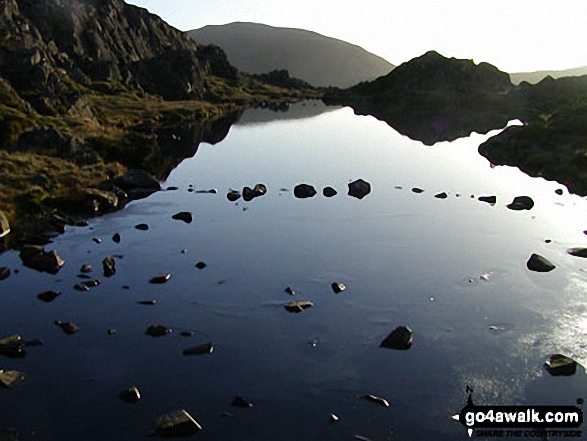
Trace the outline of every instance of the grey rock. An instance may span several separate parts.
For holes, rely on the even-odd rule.
[[[549,359],[545,362],[545,366],[549,373],[554,376],[570,376],[576,373],[577,366],[577,362],[571,358],[561,354],[554,354],[549,357]]]
[[[508,205],[507,206],[508,209],[516,211],[526,210],[530,210],[534,205],[534,201],[530,197],[526,196],[519,196],[514,198],[513,202]]]
[[[10,225],[7,218],[5,214],[0,210],[0,238],[4,237],[10,233]]]
[[[530,258],[527,262],[527,268],[532,271],[539,272],[547,272],[551,271],[557,267],[548,260],[542,256],[536,254],[532,254]]]
[[[408,327],[404,326],[400,326],[395,329],[381,342],[380,347],[391,349],[402,350],[406,350],[410,348],[412,344],[412,330]]]
[[[314,187],[308,184],[300,184],[294,187],[294,196],[301,199],[314,197],[317,193]]]
[[[86,199],[85,204],[88,209],[88,211],[98,213],[104,213],[115,210],[119,207],[119,200],[117,195],[113,192],[91,188],[86,188],[83,192]]]
[[[19,255],[24,265],[35,270],[45,272],[52,274],[56,274],[60,270],[64,263],[56,251],[46,251],[43,247],[35,245],[26,245],[22,247]]]
[[[371,185],[367,182],[362,179],[359,179],[355,181],[348,184],[349,189],[347,194],[356,198],[361,199],[368,195],[371,191]]]
[[[155,422],[155,430],[156,434],[162,437],[184,437],[191,436],[202,430],[202,426],[185,410],[177,410],[168,414],[158,417]]]

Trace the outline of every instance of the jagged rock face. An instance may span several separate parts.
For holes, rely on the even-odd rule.
[[[149,93],[161,95],[166,99],[180,99],[201,98],[203,93],[202,76],[207,72],[234,79],[238,73],[226,60],[224,53],[200,46],[187,36],[144,9],[126,4],[121,0],[7,0],[0,3],[0,75],[9,80],[19,92],[30,91],[33,84],[36,92],[30,101],[37,110],[46,113],[66,111],[77,102],[74,82],[86,85],[91,81],[115,81],[140,88]]]

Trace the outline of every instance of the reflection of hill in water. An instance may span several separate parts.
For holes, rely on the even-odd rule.
[[[277,109],[261,108],[247,109],[235,124],[238,125],[246,125],[261,124],[275,121],[294,120],[308,119],[324,113],[331,112],[340,108],[337,106],[327,106],[320,100],[313,100],[290,104]]]

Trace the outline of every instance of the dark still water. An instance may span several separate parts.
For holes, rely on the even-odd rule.
[[[139,440],[153,430],[153,418],[183,407],[204,427],[194,438],[204,440],[354,440],[357,435],[373,440],[468,440],[465,428],[450,418],[464,406],[469,385],[478,405],[573,405],[587,394],[584,368],[571,377],[552,377],[542,365],[551,353],[563,353],[583,364],[587,361],[587,261],[566,254],[569,247],[587,246],[587,202],[575,195],[554,193],[561,185],[529,177],[512,168],[494,167],[476,153],[478,145],[497,131],[428,147],[401,135],[375,118],[355,116],[350,109],[318,109],[311,103],[293,106],[290,114],[249,110],[220,144],[202,144],[193,158],[186,159],[172,172],[164,186],[178,187],[129,204],[124,210],[92,221],[89,228],[72,228],[45,248],[57,250],[67,263],[55,277],[23,267],[16,252],[0,254],[0,266],[9,266],[14,273],[0,284],[0,339],[19,332],[26,340],[42,339],[44,346],[28,348],[24,359],[0,358],[0,369],[24,372],[25,380],[15,388],[0,390],[0,439],[43,440]],[[380,348],[379,343],[400,324],[413,329],[413,347],[404,351]],[[249,202],[228,202],[226,192],[265,183],[268,193]],[[101,284],[85,293],[74,290],[82,264],[90,264]],[[530,272],[525,264],[532,253],[543,255],[557,266],[549,273]],[[370,183],[373,191],[361,200],[347,195],[347,183],[361,178]],[[505,207],[517,196],[530,196],[536,204],[530,211],[512,211]],[[295,199],[292,188],[301,183],[313,184],[319,192],[314,198]],[[141,391],[141,400],[133,405],[117,399],[119,391],[133,386]],[[211,341],[214,347],[212,354],[184,356],[182,350]],[[296,314],[285,310],[285,303],[308,299],[315,305]],[[117,272],[112,278],[102,277],[101,261],[114,255]],[[168,325],[174,332],[159,338],[144,334],[152,324]],[[73,321],[82,329],[68,336],[53,321]],[[52,303],[41,302],[36,295],[49,289],[63,292]],[[230,406],[237,394],[255,405],[250,409]],[[362,398],[366,393],[386,398],[389,408]],[[184,210],[194,216],[190,224],[171,218]],[[168,283],[151,285],[150,278],[170,272]],[[325,186],[336,188],[338,195],[329,199],[321,195]],[[494,207],[476,198],[493,195],[498,198]],[[335,295],[331,287],[336,281],[348,289]],[[140,222],[150,225],[146,232],[133,228]],[[341,417],[337,423],[329,423],[330,412]],[[189,192],[217,188],[218,194]],[[110,239],[115,232],[122,236],[119,244]],[[155,298],[156,305],[137,304]],[[434,196],[446,191],[445,200]]]

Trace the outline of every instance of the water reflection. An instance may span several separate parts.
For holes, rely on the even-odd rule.
[[[154,417],[184,407],[205,427],[197,438],[212,440],[247,440],[352,439],[357,434],[371,439],[452,440],[466,436],[461,425],[450,419],[465,403],[467,385],[474,387],[475,404],[574,404],[587,385],[582,371],[570,378],[551,377],[542,366],[550,353],[563,352],[584,363],[585,290],[587,261],[567,254],[566,249],[586,244],[587,203],[573,194],[557,194],[558,184],[528,177],[515,169],[490,166],[475,150],[492,132],[426,148],[371,117],[357,117],[347,107],[304,119],[249,125],[232,125],[222,143],[198,145],[197,155],[181,161],[163,185],[178,187],[129,204],[124,210],[92,221],[89,228],[72,228],[52,244],[67,262],[56,278],[23,267],[15,253],[0,254],[0,264],[20,271],[1,282],[0,338],[18,332],[28,339],[42,338],[46,345],[31,349],[23,360],[2,360],[2,367],[24,372],[27,380],[18,388],[3,391],[0,429],[16,428],[23,439],[84,439],[137,439],[149,431]],[[404,324],[415,331],[410,351],[383,350],[378,344],[394,329]],[[85,294],[74,290],[81,264],[90,264],[103,283]],[[268,192],[249,201],[228,201],[227,192],[263,182]],[[548,274],[530,273],[524,264],[534,252],[549,258],[558,268]],[[371,192],[361,200],[347,195],[348,184],[360,179],[370,183]],[[117,394],[135,384],[143,397],[135,406],[118,401]],[[510,211],[506,206],[519,195],[529,195],[536,204],[528,211]],[[212,341],[214,352],[201,357],[183,357],[183,350]],[[304,181],[314,186],[319,194],[307,199],[294,198],[294,187]],[[311,300],[314,306],[298,314],[288,314],[283,305],[293,300]],[[143,334],[153,323],[168,326],[173,332],[158,339]],[[102,279],[101,262],[109,255],[116,260],[116,275]],[[75,321],[81,331],[67,337],[53,321]],[[52,303],[43,303],[35,296],[50,289],[63,291]],[[252,409],[235,409],[230,403],[239,394],[254,404]],[[369,393],[389,400],[389,409],[359,398]],[[194,216],[190,224],[171,218],[182,211]],[[165,284],[149,284],[151,277],[171,273]],[[339,194],[325,198],[320,191],[331,185]],[[478,200],[482,195],[496,195],[495,206]],[[336,295],[330,286],[337,281],[347,288]],[[156,298],[156,305],[137,305],[137,301]],[[340,415],[339,423],[329,424],[329,413]],[[133,228],[142,222],[150,226],[145,232]],[[193,191],[216,187],[218,194]],[[409,190],[414,186],[425,190],[418,195]],[[177,150],[187,153],[188,142]],[[445,200],[433,197],[445,191]],[[118,232],[120,242],[109,239]],[[293,287],[293,296],[283,290]]]

